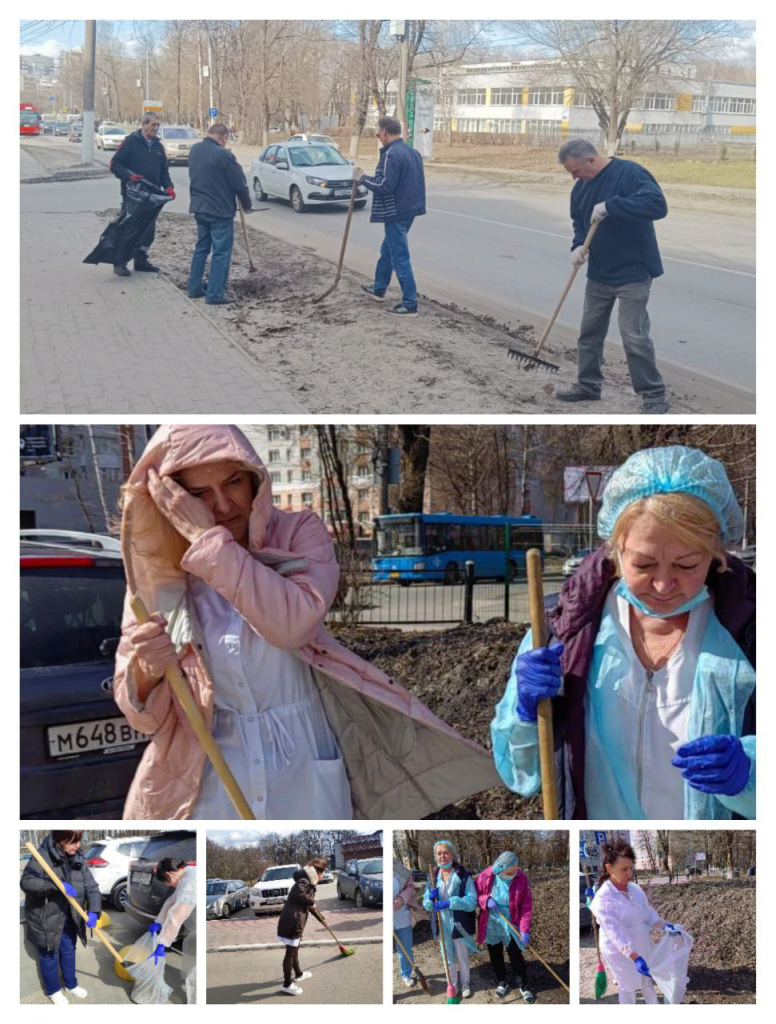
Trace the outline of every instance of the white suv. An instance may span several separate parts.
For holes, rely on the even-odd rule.
[[[115,838],[108,837],[92,842],[86,852],[85,859],[98,885],[101,894],[104,898],[109,899],[115,908],[123,910],[127,897],[127,884],[130,860],[139,857],[148,841],[149,835]]]
[[[261,878],[251,890],[251,905],[257,917],[263,911],[281,910],[294,883],[293,873],[302,869],[300,864],[288,864],[268,867]]]

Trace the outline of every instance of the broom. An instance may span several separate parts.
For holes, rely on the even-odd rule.
[[[607,990],[608,982],[606,971],[600,953],[600,942],[597,924],[595,917],[591,912],[591,919],[597,955],[598,959],[594,985],[595,999],[600,999],[604,996]],[[583,863],[583,868],[585,875],[587,888],[592,888],[590,882],[590,878],[587,866]],[[590,907],[590,903],[587,899],[587,906]]]
[[[456,987],[452,984],[451,979],[447,955],[442,928],[441,915],[439,911],[435,911],[436,915],[437,927],[440,944],[447,983],[447,1004],[460,1004],[461,998],[457,991]],[[433,888],[433,868],[429,867],[429,888]]]
[[[571,992],[567,984],[560,978],[541,956],[532,944],[530,948],[533,954],[540,962],[553,976],[567,992]],[[501,919],[515,936],[521,949],[524,948],[520,940],[522,935],[504,915],[497,911],[498,915]]]
[[[355,949],[346,947],[340,943],[332,931],[319,911],[311,910],[312,915],[324,926],[337,944],[341,955],[346,956],[350,956],[355,954]]]
[[[412,966],[424,991],[431,996],[431,991],[427,980],[418,966],[416,962],[408,953],[399,939],[395,929],[393,935],[395,941],[407,960]]]

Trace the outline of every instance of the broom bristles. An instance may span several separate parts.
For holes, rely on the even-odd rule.
[[[607,991],[607,975],[603,965],[599,962],[595,980],[595,999],[601,999]]]

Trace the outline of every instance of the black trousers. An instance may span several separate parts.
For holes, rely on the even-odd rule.
[[[287,946],[283,961],[283,966],[284,986],[287,987],[292,983],[292,971],[296,978],[300,977],[303,973],[299,964],[299,947]]]
[[[522,953],[514,938],[511,938],[507,950],[512,968],[520,988],[524,990],[527,986],[527,967]],[[504,946],[502,942],[494,945],[488,944],[488,951],[490,959],[497,981],[501,984],[506,983],[506,969],[504,955]]]

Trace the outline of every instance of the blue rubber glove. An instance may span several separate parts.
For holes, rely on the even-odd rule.
[[[671,924],[665,921],[664,926],[664,931],[677,934],[681,934],[682,930],[680,926]]]
[[[587,900],[592,900],[595,895],[594,889],[591,887],[587,887],[584,894]]]
[[[428,895],[429,899],[433,902],[439,900],[439,891],[438,887],[434,887],[429,890]]]
[[[433,907],[436,912],[442,911],[450,908],[451,904],[449,900],[442,900],[440,901],[436,901],[433,903]]]
[[[160,943],[156,947],[151,955],[154,959],[155,965],[159,965],[158,964],[159,959],[165,958],[166,952],[166,947]]]
[[[161,931],[161,924],[158,922],[152,922],[148,927],[148,931],[153,935],[158,935]]]
[[[520,720],[527,722],[537,722],[537,703],[542,699],[556,696],[561,686],[562,680],[561,655],[564,649],[563,643],[556,643],[548,647],[544,647],[525,652],[518,656],[516,664],[518,687],[517,713]]]
[[[634,965],[639,973],[644,976],[650,978],[652,977],[649,971],[648,965],[643,957],[639,956],[633,961]]]
[[[520,943],[525,947],[529,946],[530,940],[530,932],[522,932],[520,935]]]
[[[491,897],[488,897],[487,904],[487,910],[498,911],[499,905],[496,900]]]
[[[73,885],[65,881],[64,886],[64,890],[66,894],[72,898],[77,899],[78,897],[77,891]]]
[[[704,793],[736,796],[747,786],[751,769],[751,764],[740,740],[732,735],[708,735],[686,743],[679,748],[671,763],[681,770],[683,778],[694,788]]]
[[[95,912],[90,912],[87,917],[86,923],[86,927],[93,930],[96,926],[98,918],[98,914]]]

